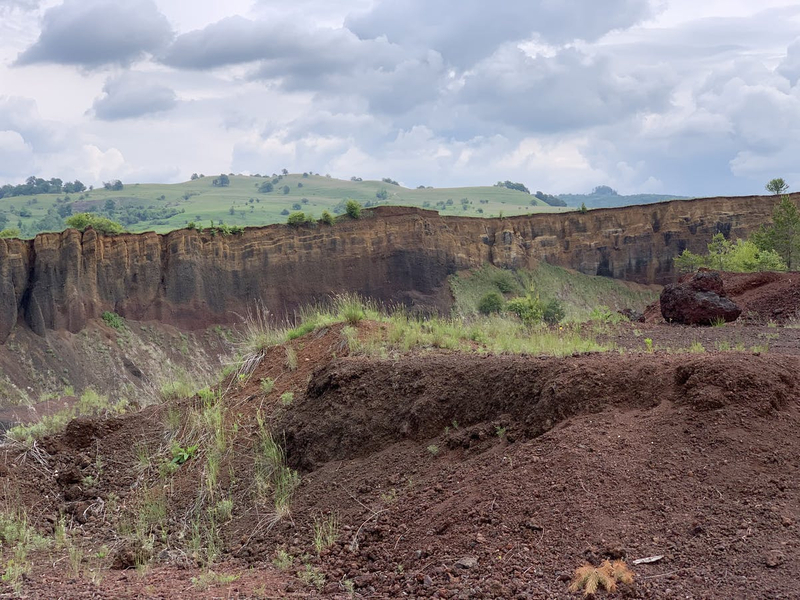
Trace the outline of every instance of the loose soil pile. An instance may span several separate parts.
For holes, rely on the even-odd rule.
[[[596,354],[559,358],[466,355],[455,353],[416,354],[393,360],[349,357],[338,325],[288,343],[297,365],[290,371],[286,346],[272,348],[245,385],[231,384],[225,401],[238,425],[220,483],[234,503],[233,516],[222,528],[226,556],[215,572],[242,574],[234,583],[203,588],[190,580],[202,573],[177,536],[197,496],[202,470],[200,459],[187,461],[168,482],[150,477],[137,459],[137,448],[165,444],[167,407],[157,407],[108,421],[78,420],[62,436],[46,440],[37,451],[7,450],[0,491],[7,501],[25,506],[33,524],[47,532],[61,511],[71,519],[88,564],[103,544],[109,548],[106,569],[124,544],[113,526],[114,514],[134,505],[144,486],[169,498],[167,540],[157,540],[149,572],[106,570],[100,582],[73,573],[55,551],[38,557],[22,589],[28,597],[300,597],[579,598],[567,590],[573,570],[586,562],[598,564],[605,558],[625,558],[635,574],[633,585],[620,585],[617,598],[794,598],[800,573],[800,437],[800,355],[749,352]],[[289,464],[300,470],[301,482],[291,505],[292,515],[273,524],[252,500],[254,416],[260,409],[285,447]],[[333,514],[340,524],[335,544],[317,554],[313,547],[314,523]],[[271,563],[280,549],[295,557],[293,566],[280,570]],[[756,344],[759,328],[739,328],[748,345]],[[326,575],[318,588],[302,580],[308,571]],[[276,382],[269,395],[260,390],[260,380],[269,377]],[[291,406],[283,406],[278,399],[288,390],[295,394]],[[632,566],[635,559],[662,555],[657,562]]]

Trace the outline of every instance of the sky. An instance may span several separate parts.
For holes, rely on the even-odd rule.
[[[585,193],[599,185],[610,185],[622,193],[667,193],[695,196],[760,194],[768,180],[780,176],[800,192],[800,3],[793,0],[496,0],[293,0],[0,0],[0,183],[20,183],[31,175],[96,184],[109,180],[168,183],[188,180],[191,174],[313,172],[341,178],[394,179],[404,185],[444,187],[486,185],[508,179],[548,193]]]

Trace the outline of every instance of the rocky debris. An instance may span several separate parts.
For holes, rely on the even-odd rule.
[[[669,322],[691,325],[711,325],[720,320],[727,322],[735,321],[741,315],[741,309],[731,300],[725,294],[723,282],[719,273],[710,271],[700,271],[687,281],[669,285],[665,287],[660,296],[660,304],[662,316]]]
[[[634,309],[627,308],[616,311],[621,315],[625,317],[632,322],[645,322],[645,314]]]

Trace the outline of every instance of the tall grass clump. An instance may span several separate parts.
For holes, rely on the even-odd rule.
[[[255,449],[255,472],[254,479],[256,499],[260,502],[271,501],[274,508],[275,521],[289,516],[291,510],[291,502],[295,491],[300,482],[300,478],[297,472],[287,466],[284,452],[267,427],[260,413],[257,414],[258,432]]]
[[[236,370],[236,375],[242,375],[246,378],[251,375],[263,358],[267,348],[280,343],[285,339],[285,331],[274,326],[271,319],[269,311],[263,303],[258,303],[249,309],[243,320],[240,334],[235,343],[235,347],[240,358]]]

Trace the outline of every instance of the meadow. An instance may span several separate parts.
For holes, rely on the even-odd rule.
[[[573,210],[569,208],[548,206],[533,196],[523,192],[495,186],[475,187],[411,189],[381,181],[352,181],[311,174],[289,174],[281,176],[229,176],[229,184],[224,186],[214,185],[215,176],[207,176],[176,184],[127,184],[119,191],[100,188],[78,194],[41,194],[34,196],[17,196],[0,199],[0,210],[8,219],[6,227],[18,227],[26,238],[42,231],[57,231],[63,229],[63,214],[94,211],[119,221],[131,232],[154,231],[161,233],[185,227],[190,221],[204,225],[224,223],[228,225],[257,226],[286,222],[288,213],[300,210],[318,219],[324,210],[335,214],[343,212],[344,201],[352,197],[366,207],[380,204],[412,206],[434,210],[449,216],[492,217]],[[271,192],[259,191],[267,183],[274,184]]]

